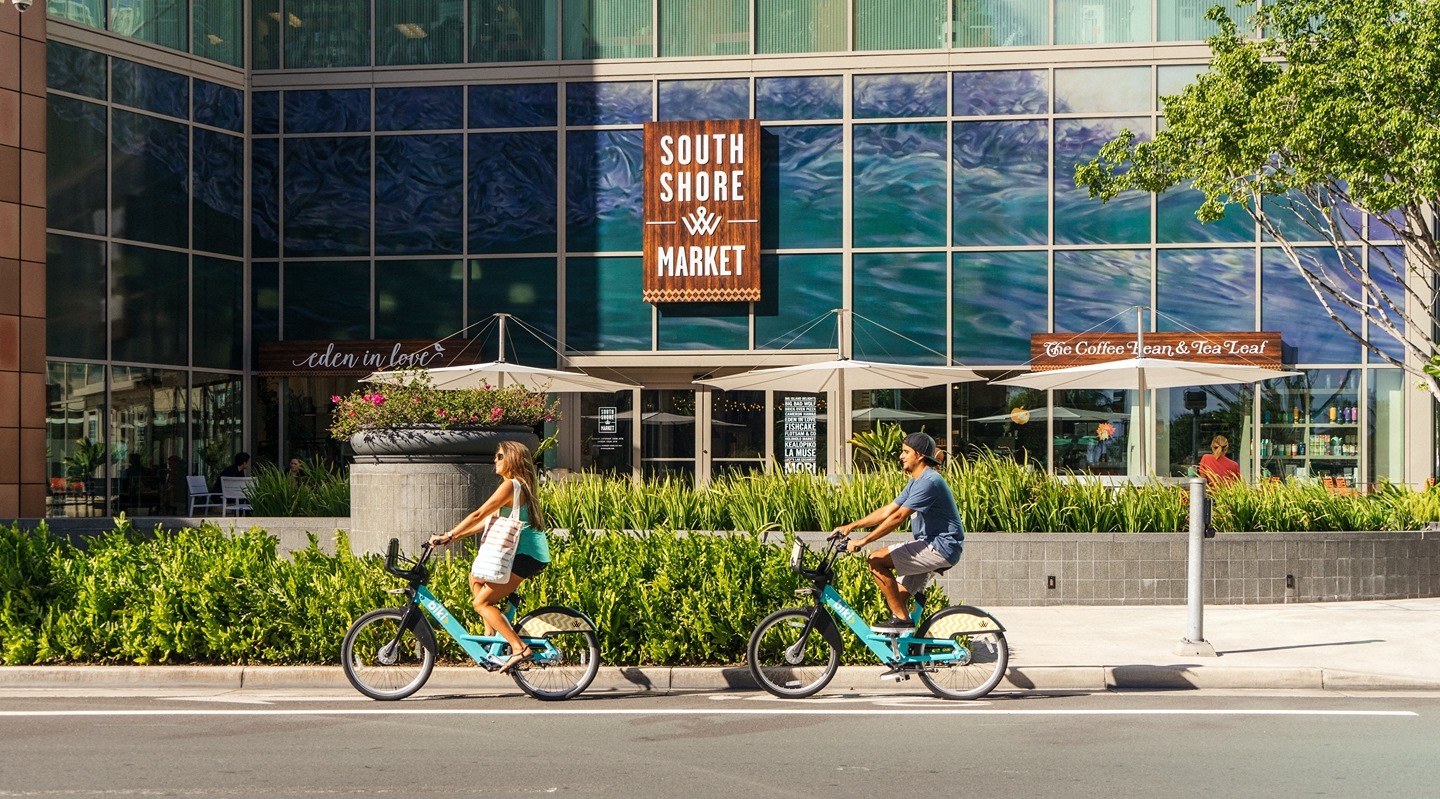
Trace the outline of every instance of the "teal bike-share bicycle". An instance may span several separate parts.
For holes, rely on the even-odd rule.
[[[347,679],[361,693],[376,700],[398,700],[412,695],[424,685],[434,669],[437,645],[430,618],[458,642],[467,654],[488,671],[497,671],[509,655],[509,645],[500,635],[471,635],[425,585],[430,573],[425,565],[433,552],[427,541],[418,560],[401,557],[398,539],[390,539],[384,571],[409,583],[406,588],[390,591],[410,597],[406,606],[376,609],[360,617],[349,628],[342,643],[341,660]],[[520,598],[512,594],[503,613],[523,642],[533,650],[533,656],[508,672],[524,693],[541,700],[564,700],[578,695],[591,684],[599,668],[599,648],[594,623],[582,612],[562,606],[544,606],[514,621]]]
[[[792,548],[790,566],[812,584],[795,592],[814,600],[811,606],[781,609],[767,616],[753,632],[748,645],[749,669],[760,687],[781,698],[804,698],[821,691],[837,673],[844,641],[834,620],[840,619],[890,669],[881,678],[904,680],[916,675],[937,696],[947,699],[976,699],[987,695],[1003,678],[1009,655],[1003,626],[987,612],[967,605],[948,606],[924,618],[924,591],[916,596],[911,619],[918,626],[910,632],[876,630],[870,627],[833,587],[835,561],[845,552],[847,538],[831,538],[813,570],[805,567],[806,544],[797,539]]]

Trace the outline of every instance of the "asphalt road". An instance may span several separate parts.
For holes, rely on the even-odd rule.
[[[348,692],[137,692],[14,690],[0,693],[0,797],[321,797],[340,796],[813,797],[1012,796],[1016,797],[1137,796],[1172,797],[1435,797],[1440,780],[1440,695],[1201,691],[999,695],[974,703],[945,702],[914,693],[832,694],[793,702],[742,692],[674,696],[600,695],[551,705],[513,694],[438,696],[398,703],[375,703]]]

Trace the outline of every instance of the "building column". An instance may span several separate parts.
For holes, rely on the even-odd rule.
[[[38,8],[22,15],[8,1],[0,6],[0,518],[45,516],[46,491],[45,410],[46,214],[46,98],[45,14]]]

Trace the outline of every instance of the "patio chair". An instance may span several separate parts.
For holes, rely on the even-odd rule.
[[[221,506],[222,516],[227,516],[233,510],[237,516],[243,513],[249,514],[253,509],[245,493],[245,489],[253,482],[254,478],[234,477],[220,477],[222,502]]]
[[[203,476],[197,475],[186,476],[186,481],[188,493],[188,515],[195,516],[197,509],[201,510],[203,515],[208,515],[208,509],[222,507],[222,494],[210,491]]]

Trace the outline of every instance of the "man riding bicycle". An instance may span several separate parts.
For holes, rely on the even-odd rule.
[[[834,528],[832,537],[849,536],[856,528],[867,528],[871,531],[861,538],[849,541],[848,550],[853,553],[897,529],[910,518],[914,540],[875,551],[868,556],[868,565],[892,613],[892,618],[873,626],[878,631],[906,632],[914,627],[908,615],[908,600],[928,584],[932,574],[944,572],[957,563],[962,553],[964,530],[952,492],[942,476],[930,467],[940,465],[944,453],[939,453],[932,437],[920,431],[907,436],[901,448],[900,463],[902,470],[911,478],[894,501],[854,522]]]

